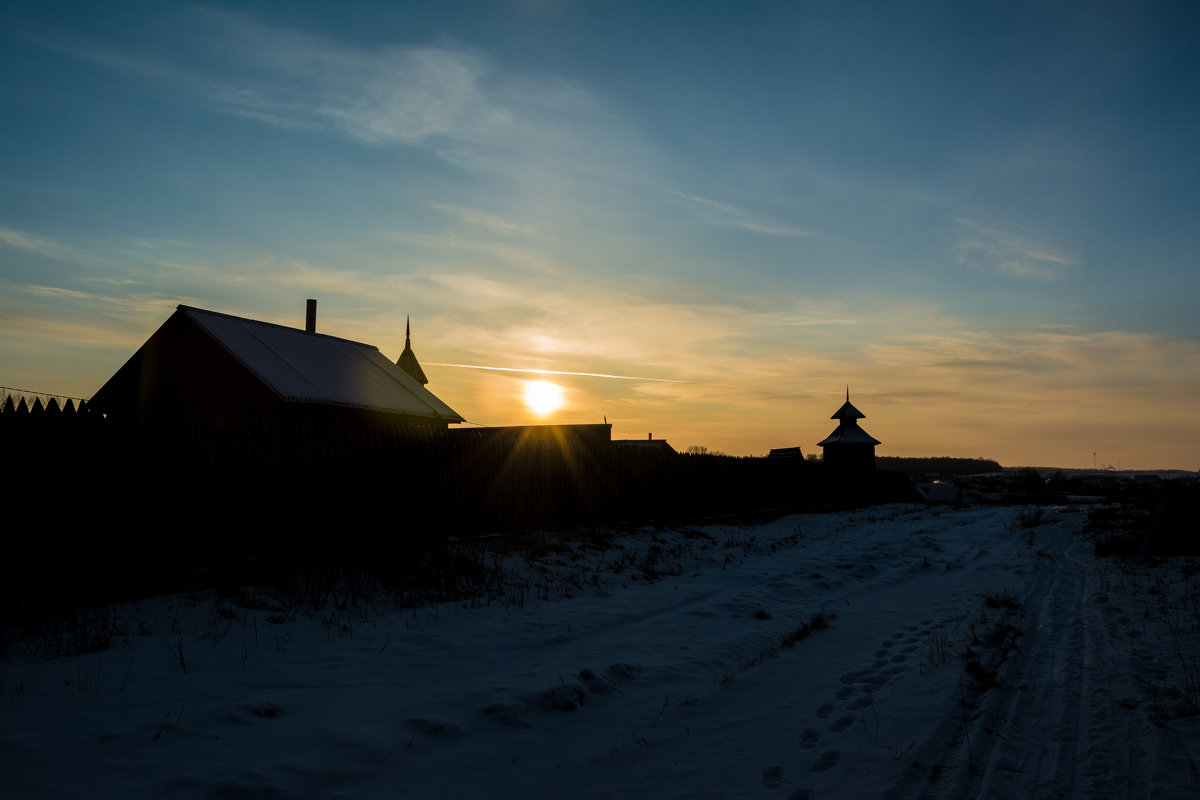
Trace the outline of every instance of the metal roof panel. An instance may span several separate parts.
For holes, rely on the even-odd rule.
[[[462,422],[463,418],[371,345],[265,322],[180,306],[181,310],[262,382],[285,401],[338,405],[375,411],[433,418],[448,422]]]

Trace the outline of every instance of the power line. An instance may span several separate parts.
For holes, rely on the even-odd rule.
[[[87,398],[66,395],[60,393],[31,390],[0,386],[0,393],[8,395],[24,395],[66,399],[81,401],[86,401]]]

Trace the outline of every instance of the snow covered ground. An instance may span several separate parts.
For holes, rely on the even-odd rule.
[[[1196,797],[1200,718],[1188,713],[1198,695],[1200,598],[1195,570],[1182,562],[1129,566],[1096,560],[1081,535],[1085,511],[1060,507],[1036,528],[1017,524],[1022,509],[891,506],[837,514],[789,516],[768,524],[638,531],[539,551],[536,559],[509,555],[493,574],[505,576],[489,598],[397,610],[386,602],[309,613],[244,607],[210,594],[162,598],[119,609],[120,635],[108,651],[57,659],[14,650],[0,665],[0,795],[6,798],[91,797],[369,797],[1007,798]]]

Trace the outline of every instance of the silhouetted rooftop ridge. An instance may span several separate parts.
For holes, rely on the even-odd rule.
[[[180,305],[177,311],[190,319],[273,392],[286,401],[337,405],[437,419],[457,423],[464,419],[421,385],[407,372],[393,364],[373,345],[281,325]]]

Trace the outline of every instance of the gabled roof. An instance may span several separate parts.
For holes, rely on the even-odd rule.
[[[456,424],[464,419],[382,354],[375,346],[294,328],[180,305],[177,312],[196,324],[264,385],[286,402],[325,404],[429,418]]]

